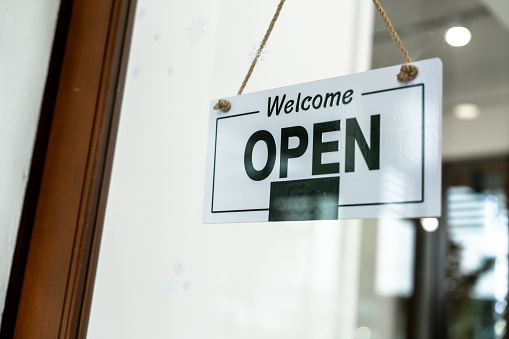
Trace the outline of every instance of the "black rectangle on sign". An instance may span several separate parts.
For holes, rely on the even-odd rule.
[[[327,178],[322,178],[288,181],[272,182],[270,192],[269,221],[293,221],[316,220],[338,220],[338,214],[339,188],[340,177],[329,177]]]

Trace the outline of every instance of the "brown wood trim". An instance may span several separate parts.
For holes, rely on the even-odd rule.
[[[118,115],[119,102],[123,84],[122,75],[125,71],[128,44],[132,25],[128,25],[135,7],[135,0],[74,0],[59,84],[30,244],[15,327],[14,338],[77,338],[79,330],[85,336],[92,290],[100,238],[103,207],[98,206],[105,203]]]
[[[90,248],[90,256],[89,267],[85,270],[85,274],[87,275],[84,288],[82,310],[78,331],[78,338],[86,338],[88,327],[97,267],[107,202],[110,181],[119,122],[123,95],[123,89],[126,79],[126,73],[131,40],[135,17],[136,5],[136,0],[132,0],[128,10],[123,44],[118,48],[122,50],[122,57],[119,65],[121,72],[118,73],[118,84],[115,92],[110,95],[115,98],[112,109],[112,122],[110,125],[110,130],[103,136],[108,139],[104,144],[104,148],[105,156],[101,158],[103,161],[102,167],[104,168],[99,196],[98,207],[96,215],[94,231]]]

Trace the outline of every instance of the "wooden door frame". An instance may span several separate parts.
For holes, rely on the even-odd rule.
[[[18,238],[0,336],[4,338],[85,338],[87,329],[107,195],[110,177],[135,9],[137,0],[62,0],[44,99],[42,104],[39,128]]]

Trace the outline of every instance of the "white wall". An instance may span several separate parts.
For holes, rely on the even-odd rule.
[[[0,0],[0,160],[0,314],[3,314],[6,293],[26,185],[28,178],[34,142],[54,34],[59,4],[59,0]]]
[[[236,94],[247,71],[256,46],[261,40],[279,1],[275,0],[191,0],[185,1],[139,0],[106,217],[88,333],[89,338],[328,338],[354,338],[356,317],[361,221],[205,225],[201,223],[209,102],[213,99]],[[361,71],[369,68],[373,7],[371,0],[296,0],[286,2],[269,42],[264,59],[257,67],[245,91],[249,92]]]

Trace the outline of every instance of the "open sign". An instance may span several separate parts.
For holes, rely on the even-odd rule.
[[[380,161],[380,115],[372,115],[371,120],[371,134],[369,146],[355,118],[346,119],[345,166],[347,172],[353,172],[355,168],[355,142],[358,146],[370,170],[378,170]],[[272,134],[266,130],[259,130],[252,134],[248,140],[244,151],[244,167],[249,178],[256,181],[264,180],[270,175],[275,164],[276,154],[276,143]],[[322,154],[329,152],[339,152],[339,140],[324,142],[322,138],[324,133],[336,131],[340,131],[341,120],[335,120],[326,122],[314,123],[312,135],[312,175],[333,174],[339,173],[340,166],[339,162],[327,163],[322,163]],[[307,151],[309,143],[309,133],[303,126],[292,126],[281,129],[279,178],[287,178],[289,159],[301,157]],[[262,169],[258,170],[254,167],[252,157],[254,146],[261,141],[267,146],[267,161]],[[298,142],[297,147],[289,148],[289,142],[292,137],[297,138]]]
[[[204,222],[238,222],[339,219],[343,218],[410,217],[436,216],[440,213],[441,122],[441,64],[438,58],[416,63],[419,68],[419,77],[408,83],[401,84],[394,80],[399,68],[394,67],[228,98],[233,107],[227,114],[211,109],[203,218]]]

